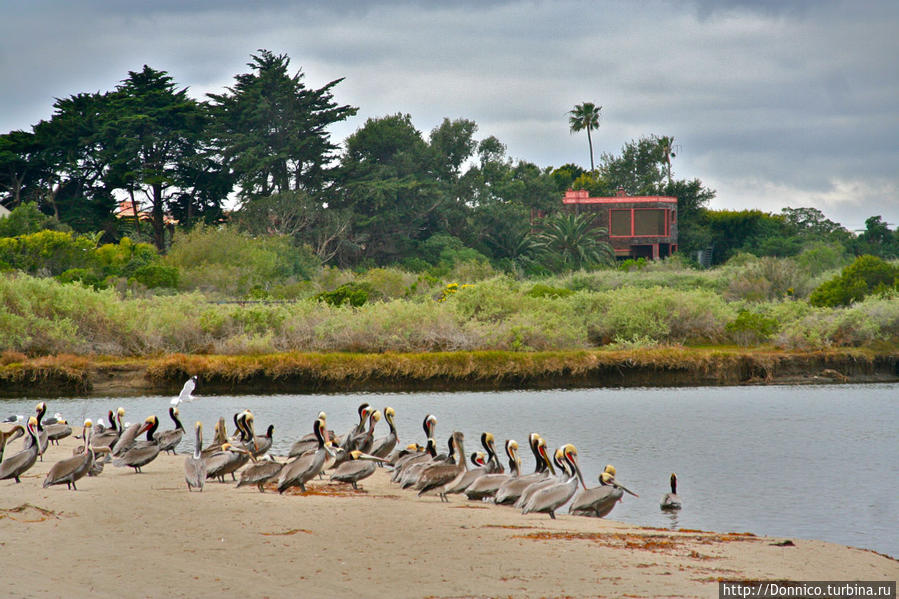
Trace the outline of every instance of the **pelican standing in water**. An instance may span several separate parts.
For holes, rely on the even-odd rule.
[[[90,443],[92,434],[92,421],[88,418],[83,425],[84,450],[82,454],[61,460],[51,467],[43,483],[43,488],[59,484],[66,484],[70,490],[77,490],[76,481],[88,474],[92,467],[95,456],[94,450]]]
[[[555,519],[555,511],[569,501],[575,493],[579,482],[586,489],[577,461],[577,451],[574,445],[566,444],[557,451],[558,461],[564,465],[567,475],[567,480],[542,488],[532,495],[522,509],[523,514],[535,512],[548,513],[552,519]]]
[[[682,501],[677,492],[677,477],[675,472],[670,475],[670,484],[671,492],[664,495],[661,500],[660,504],[660,508],[665,511],[672,510],[678,510],[682,508]]]
[[[37,428],[37,417],[31,416],[25,428],[31,441],[23,450],[0,462],[0,480],[14,479],[16,483],[20,483],[20,476],[34,465],[40,452],[40,445]],[[0,457],[2,457],[2,452],[0,452]]]
[[[198,420],[195,424],[195,448],[193,454],[185,457],[185,479],[189,493],[193,488],[197,488],[202,492],[205,484],[206,476],[206,463],[202,456],[202,423]]]
[[[624,491],[636,497],[640,496],[621,485],[615,478],[616,470],[610,463],[599,476],[600,486],[578,492],[575,496],[569,509],[569,514],[602,518],[609,514],[615,506],[622,499]]]

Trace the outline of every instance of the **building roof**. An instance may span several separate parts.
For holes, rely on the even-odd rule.
[[[598,197],[590,197],[588,190],[574,190],[568,189],[562,200],[564,204],[619,204],[624,202],[631,203],[656,203],[660,202],[669,203],[677,203],[677,198],[673,196],[630,196],[621,189],[616,196]]]
[[[7,216],[12,212],[5,207],[1,205],[0,205],[0,218],[2,218]]]

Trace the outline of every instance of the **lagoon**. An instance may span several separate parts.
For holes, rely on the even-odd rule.
[[[203,420],[208,442],[216,419],[249,407],[254,412],[257,432],[262,434],[269,423],[275,424],[274,454],[284,454],[295,439],[311,431],[312,422],[319,410],[328,412],[328,427],[343,435],[356,421],[356,406],[365,400],[380,409],[393,406],[401,442],[423,442],[422,419],[428,412],[438,416],[437,435],[442,450],[453,429],[465,432],[467,453],[479,449],[479,434],[487,429],[496,435],[498,449],[510,436],[521,444],[525,471],[533,469],[533,458],[525,445],[530,431],[540,432],[552,449],[569,441],[577,446],[583,474],[591,487],[607,462],[616,466],[619,480],[641,496],[626,496],[609,518],[650,527],[749,532],[795,540],[816,538],[899,556],[899,384],[863,385],[834,385],[597,389],[486,392],[204,396],[199,385],[195,401],[180,405],[182,421],[190,431],[193,421]],[[166,413],[171,397],[168,396],[48,398],[48,413],[60,412],[71,422],[100,417],[119,406],[126,408],[126,420],[134,422],[154,413],[160,417],[160,430],[173,427]],[[671,472],[677,472],[684,509],[675,514],[664,514],[657,507]],[[0,400],[0,414],[31,414],[39,397]],[[387,433],[384,421],[377,426],[376,437]],[[185,440],[178,451],[187,452],[192,441]]]

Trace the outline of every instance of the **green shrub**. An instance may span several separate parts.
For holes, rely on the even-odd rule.
[[[168,266],[161,264],[147,264],[136,269],[134,273],[134,279],[149,289],[158,288],[177,288],[179,280],[179,268],[172,266]]]
[[[774,318],[746,310],[740,310],[736,318],[725,326],[725,330],[737,344],[744,345],[758,344],[769,340],[778,330],[778,322]]]
[[[573,290],[566,288],[553,287],[542,283],[537,283],[526,293],[529,297],[544,298],[558,298],[567,297],[575,293]]]
[[[43,214],[38,208],[36,203],[26,202],[16,207],[4,218],[0,218],[0,237],[13,237],[31,234],[44,230],[70,231],[69,227],[61,223],[53,217]]]
[[[625,272],[629,272],[633,270],[641,270],[645,268],[648,264],[645,258],[641,258],[635,259],[628,259],[621,261],[617,263],[617,269]]]
[[[11,238],[0,238],[0,262],[4,262],[14,268],[32,274],[56,276],[72,268],[95,268],[94,242],[89,238],[77,236],[67,232],[44,230]]]
[[[370,289],[366,284],[352,283],[347,283],[330,292],[323,292],[316,295],[315,299],[333,306],[342,306],[346,304],[355,307],[359,307],[365,304],[369,297]]]
[[[79,282],[97,289],[106,288],[108,285],[105,279],[101,279],[99,275],[94,270],[79,268],[73,268],[65,271],[55,278],[62,283],[68,283]]]
[[[230,297],[245,297],[253,287],[258,286],[267,291],[274,285],[310,279],[320,268],[320,262],[307,247],[295,247],[289,237],[253,237],[228,227],[218,228],[200,226],[187,233],[176,234],[173,244],[166,258],[166,264],[180,268],[180,288],[191,290],[200,290]]]
[[[826,282],[813,291],[808,299],[813,306],[826,307],[847,306],[873,294],[882,294],[890,290],[899,288],[899,267],[894,266],[875,256],[866,255],[858,258],[850,265],[843,269],[840,275]]]

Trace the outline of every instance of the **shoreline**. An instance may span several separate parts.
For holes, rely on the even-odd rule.
[[[496,351],[401,354],[337,354],[289,353],[246,356],[175,354],[155,357],[63,356],[26,357],[3,354],[0,363],[0,397],[35,396],[43,397],[172,394],[179,391],[185,379],[198,374],[205,393],[214,394],[320,393],[346,391],[434,391],[647,386],[660,387],[899,382],[899,350],[879,351],[848,349],[808,352],[785,352],[766,349],[672,347],[622,351],[587,350],[547,352],[504,352]]]
[[[555,521],[542,514],[521,515],[517,510],[453,497],[448,506],[435,497],[420,498],[391,484],[382,470],[362,483],[364,491],[354,492],[351,487],[315,480],[309,492],[259,493],[255,488],[208,482],[203,493],[187,493],[183,479],[183,455],[158,457],[139,474],[108,464],[100,477],[80,479],[77,492],[59,486],[41,489],[41,480],[54,462],[69,455],[78,441],[70,437],[54,448],[23,477],[21,484],[0,480],[0,569],[7,573],[4,591],[22,597],[94,596],[99,597],[207,597],[237,591],[247,596],[424,597],[511,597],[717,596],[718,580],[895,580],[899,575],[899,560],[873,551],[811,540],[789,539],[793,545],[776,545],[786,540],[740,532],[669,531],[559,513]]]

